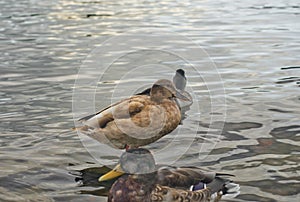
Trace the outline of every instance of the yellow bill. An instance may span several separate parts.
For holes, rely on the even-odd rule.
[[[121,168],[120,164],[118,164],[114,169],[107,173],[101,176],[98,180],[100,182],[113,179],[118,177],[124,174],[124,172]]]

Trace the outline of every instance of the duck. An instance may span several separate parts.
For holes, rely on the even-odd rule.
[[[130,149],[122,154],[117,165],[114,169],[100,177],[97,181],[102,182],[116,178],[116,179],[109,191],[108,196],[108,202],[163,202],[161,201],[168,202],[186,201],[195,202],[220,201],[223,195],[230,195],[231,198],[236,197],[239,193],[240,186],[227,178],[234,177],[230,174],[224,174],[206,171],[197,167],[172,167],[168,166],[158,167],[155,163],[154,157],[148,149],[142,148],[136,148],[134,149]]]
[[[94,114],[78,119],[84,125],[75,129],[80,132],[102,143],[104,143],[112,147],[119,149],[137,148],[141,146],[147,145],[156,141],[162,137],[172,132],[181,123],[181,115],[180,110],[176,102],[176,99],[188,100],[182,93],[178,91],[170,80],[166,79],[160,79],[153,84],[148,95],[135,95],[113,104],[105,108]]]

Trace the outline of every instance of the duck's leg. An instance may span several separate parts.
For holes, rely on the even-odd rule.
[[[137,147],[131,146],[127,144],[125,146],[125,150],[128,151],[130,149],[136,149],[140,147]]]
[[[128,151],[130,148],[130,146],[126,144],[125,146],[125,150]]]

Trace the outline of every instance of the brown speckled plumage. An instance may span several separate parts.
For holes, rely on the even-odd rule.
[[[185,187],[179,187],[175,184],[169,184],[168,186],[164,186],[161,184],[167,184],[163,181],[161,181],[156,178],[156,174],[152,174],[150,178],[148,175],[148,180],[141,180],[144,176],[137,177],[133,175],[127,175],[120,178],[115,182],[111,189],[109,193],[108,202],[121,202],[125,201],[136,202],[164,202],[162,201],[171,202],[189,201],[192,202],[203,202],[210,201],[212,191],[208,188],[196,191],[188,191],[188,187],[194,184],[186,184]],[[187,175],[182,177],[188,178],[192,176]],[[204,172],[200,174],[205,175]],[[174,175],[174,179],[176,179]],[[213,179],[209,180],[212,181]]]
[[[82,127],[78,128],[81,132],[99,141],[120,149],[128,148],[134,148],[152,143],[171,132],[178,126],[181,120],[181,115],[180,110],[175,100],[177,92],[171,81],[164,79],[158,81],[152,86],[150,95],[136,95],[121,101],[110,106],[91,116],[91,115],[79,120],[85,125]]]
[[[220,201],[222,194],[226,194],[227,186],[230,182],[226,177],[232,177],[232,175],[209,172],[203,170],[197,167],[181,167],[177,168],[173,167],[161,167],[156,170],[154,164],[154,159],[149,150],[140,148],[139,149],[129,150],[122,154],[119,162],[122,170],[128,173],[140,173],[138,174],[126,174],[115,181],[110,190],[108,200],[110,202],[121,202],[125,201],[134,202],[179,202],[183,201],[196,202],[204,202],[211,201],[214,193],[217,195],[213,200],[215,202]],[[189,190],[191,186],[199,184],[202,183],[204,187],[193,191]],[[109,179],[110,173],[105,176],[100,178],[100,181],[107,179]]]

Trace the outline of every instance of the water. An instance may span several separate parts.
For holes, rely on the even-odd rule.
[[[298,201],[300,197],[299,168],[299,153],[300,113],[299,104],[300,66],[299,61],[300,49],[299,2],[295,0],[270,2],[266,1],[203,1],[199,2],[189,1],[124,1],[120,2],[80,0],[76,1],[55,0],[48,3],[43,1],[10,0],[0,1],[1,15],[0,41],[1,55],[0,93],[1,113],[1,146],[0,201],[63,201],[68,200],[79,201],[94,200],[105,201],[106,197],[98,196],[100,188],[96,183],[85,183],[83,187],[76,181],[79,169],[90,172],[89,168],[102,167],[85,149],[76,133],[69,129],[74,126],[72,110],[72,92],[79,68],[90,52],[95,48],[95,44],[118,34],[143,28],[166,29],[188,37],[202,46],[214,61],[223,79],[226,96],[226,117],[223,131],[216,145],[206,158],[200,161],[197,148],[203,140],[199,137],[177,164],[201,165],[213,170],[227,172],[237,176],[233,179],[241,185],[241,193],[234,201]],[[198,132],[200,136],[208,131],[210,111],[205,107],[210,100],[204,85],[196,86],[200,96],[201,118],[191,110],[186,113],[188,117],[181,127],[188,135],[187,131]],[[98,92],[97,107],[103,107],[108,100]],[[101,86],[109,91],[113,89],[114,78],[109,76],[110,82]],[[139,88],[125,79],[125,89]],[[160,72],[161,77],[170,77],[174,72]],[[204,70],[202,74],[214,76],[214,72]],[[159,142],[151,146],[157,149],[163,143]],[[163,158],[173,158],[173,153],[168,153]],[[174,41],[174,48],[178,45],[185,41]],[[141,73],[148,76],[153,72],[149,70]],[[187,71],[187,75],[193,82],[194,76]],[[210,90],[219,92],[217,87]],[[167,136],[162,142],[168,142]],[[115,71],[114,76],[120,76]]]

